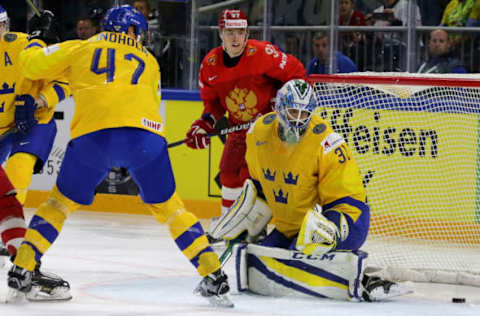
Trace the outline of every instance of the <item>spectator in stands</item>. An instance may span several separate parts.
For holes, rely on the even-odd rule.
[[[101,22],[106,12],[106,10],[102,8],[92,8],[89,13],[88,15],[89,17],[93,22],[97,29],[97,33],[101,32]]]
[[[374,50],[369,51],[368,55],[374,59],[372,65],[375,71],[400,71],[404,70],[402,64],[403,57],[407,54],[405,49],[406,45],[406,37],[405,33],[388,31],[386,32],[375,32],[374,37],[367,40],[374,42],[366,46]],[[407,25],[411,19],[409,15],[409,0],[383,0],[384,5],[379,7],[371,14],[366,16],[367,19],[371,19],[374,26],[381,27]],[[422,22],[419,8],[416,4],[414,21],[416,26],[420,26]]]
[[[313,52],[315,57],[310,61],[307,71],[307,75],[314,74],[341,73],[358,72],[357,68],[353,61],[342,53],[337,51],[335,56],[336,58],[336,62],[337,68],[333,71],[328,71],[329,57],[329,36],[325,32],[321,32],[315,34],[312,40]]]
[[[480,0],[451,0],[448,4],[443,13],[441,24],[443,26],[480,26]]]
[[[468,73],[461,60],[452,56],[451,50],[452,44],[448,34],[445,30],[438,29],[432,31],[430,34],[430,38],[428,43],[429,59],[420,65],[417,71],[419,73]]]
[[[418,6],[419,6],[422,19],[422,25],[427,26],[438,26],[441,22],[443,12],[447,4],[451,0],[424,0],[420,1],[417,1]]]
[[[355,0],[339,0],[339,25],[352,26],[366,26],[365,18],[362,12],[355,10]],[[346,32],[341,35],[341,40],[342,46],[350,47],[363,40],[363,34],[360,32]]]
[[[384,5],[381,6],[374,10],[372,16],[368,15],[369,18],[373,17],[376,26],[401,26],[407,24],[409,12],[408,11],[408,0],[384,0]],[[418,4],[415,9],[415,24],[418,26],[422,25],[420,11]]]
[[[76,30],[76,34],[78,39],[85,40],[96,34],[98,30],[97,27],[92,19],[88,17],[82,17],[77,20]]]

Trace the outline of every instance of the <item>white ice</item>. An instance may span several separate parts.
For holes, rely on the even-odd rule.
[[[73,296],[71,302],[29,303],[21,305],[3,304],[7,292],[6,275],[9,264],[0,269],[0,316],[38,315],[89,316],[109,315],[113,316],[180,315],[185,316],[220,315],[279,316],[295,315],[308,316],[318,315],[353,316],[398,315],[467,316],[480,315],[480,288],[427,284],[410,284],[415,290],[414,294],[380,303],[361,303],[343,302],[324,299],[292,298],[287,297],[277,298],[245,294],[230,295],[236,306],[232,309],[214,309],[205,299],[193,295],[192,291],[200,280],[194,269],[176,247],[165,226],[160,225],[151,216],[86,212],[80,211],[71,215],[66,222],[60,236],[43,259],[43,270],[57,273],[70,282]],[[452,297],[465,297],[467,301],[464,305],[451,302]]]

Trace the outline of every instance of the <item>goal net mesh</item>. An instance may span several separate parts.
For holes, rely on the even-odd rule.
[[[368,238],[364,248],[369,254],[369,265],[382,268],[397,279],[480,285],[480,184],[479,171],[480,87],[480,79],[470,76],[445,77],[439,76],[418,77],[411,74],[360,73],[344,75],[313,75],[308,78],[314,88],[319,104],[316,112],[330,123],[334,130],[344,137],[352,151],[361,172],[371,211],[371,224]]]

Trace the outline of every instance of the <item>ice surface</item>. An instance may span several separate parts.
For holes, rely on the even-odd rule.
[[[22,305],[0,304],[0,316],[26,315],[73,316],[87,315],[92,316],[107,315],[116,316],[173,315],[192,316],[215,315],[284,316],[289,315],[310,316],[317,315],[353,316],[398,315],[467,316],[480,315],[480,288],[432,284],[409,284],[416,290],[415,294],[380,303],[357,303],[305,298],[277,298],[243,294],[231,295],[236,306],[232,309],[216,309],[209,306],[208,301],[191,293],[201,278],[176,247],[165,226],[160,225],[151,216],[86,212],[80,211],[68,217],[61,235],[43,259],[43,269],[60,275],[71,283],[73,299],[67,302],[41,303],[30,303]],[[6,282],[7,266],[0,270],[0,300],[4,302],[7,291]],[[465,297],[468,303],[462,304],[451,303],[451,297]]]

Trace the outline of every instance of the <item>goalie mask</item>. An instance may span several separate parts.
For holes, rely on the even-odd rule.
[[[316,98],[312,87],[306,81],[298,79],[291,80],[284,84],[282,88],[277,92],[275,106],[275,110],[278,114],[279,126],[279,135],[282,140],[292,144],[297,143],[305,132],[311,119],[316,106]]]
[[[129,5],[124,5],[117,8],[113,8],[108,11],[105,16],[102,22],[102,27],[104,31],[108,31],[121,33],[128,34],[129,27],[133,27],[136,36],[136,40],[144,44],[148,38],[148,23],[146,19],[140,11]]]
[[[0,4],[0,36],[9,31],[9,20],[7,12]]]

